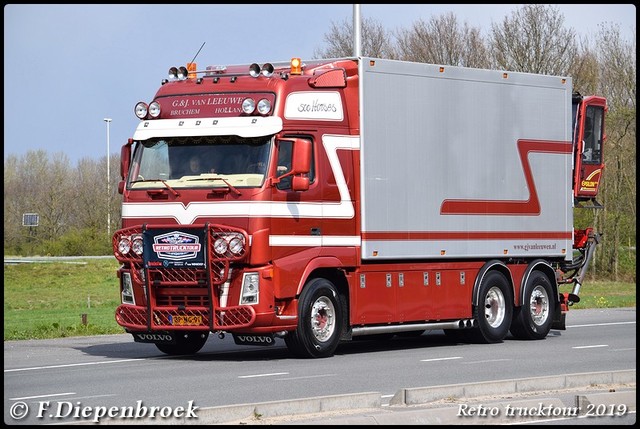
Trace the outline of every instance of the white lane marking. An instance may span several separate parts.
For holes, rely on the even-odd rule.
[[[510,361],[513,359],[493,359],[489,360],[485,360],[469,362],[464,362],[461,364],[475,364],[482,363],[495,362]]]
[[[615,322],[605,323],[591,324],[575,325],[571,325],[567,326],[567,328],[586,327],[604,326],[613,325],[631,324],[635,324],[637,322],[633,321],[629,321],[627,322]]]
[[[250,375],[242,376],[238,376],[238,378],[248,378],[265,377],[283,375],[287,375],[290,373],[286,372],[281,372],[283,373],[278,373],[262,374]]]
[[[14,401],[22,400],[51,397],[58,396],[63,396],[74,395],[77,393],[73,392],[67,392],[65,393],[61,393],[42,395],[24,397],[10,398],[8,399]]]
[[[596,348],[609,347],[609,345],[603,344],[601,345],[595,345],[581,346],[571,347],[574,349],[581,349]]]
[[[280,378],[276,380],[279,381],[288,381],[292,380],[311,379],[317,378],[330,377],[337,376],[337,374],[321,374],[319,375],[308,376],[292,377]]]
[[[36,367],[20,368],[14,369],[4,369],[5,374],[9,372],[26,371],[44,369],[48,369],[61,368],[83,366],[94,365],[109,364],[126,362],[137,361],[142,361],[147,359],[143,358],[141,359],[129,359],[109,361],[90,362],[82,363],[69,364],[59,365],[46,366]]]
[[[421,362],[429,362],[442,361],[449,360],[462,359],[462,357],[447,357],[445,358],[427,359],[421,360]]]

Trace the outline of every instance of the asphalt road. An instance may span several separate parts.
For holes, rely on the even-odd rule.
[[[549,380],[560,379],[568,374],[633,372],[635,389],[636,345],[636,308],[615,309],[570,310],[565,331],[554,331],[543,341],[518,341],[508,337],[502,344],[483,345],[454,343],[440,331],[432,331],[415,338],[397,338],[387,341],[356,341],[340,345],[334,357],[323,359],[295,359],[280,340],[272,347],[236,346],[230,336],[223,339],[211,336],[202,351],[195,356],[178,358],[163,355],[153,345],[134,343],[129,334],[47,340],[9,341],[4,343],[4,420],[6,424],[88,423],[108,420],[106,413],[157,414],[188,420],[208,409],[227,410],[228,419],[233,421],[232,409],[247,405],[278,402],[287,406],[277,413],[300,413],[301,404],[318,403],[314,398],[324,398],[324,409],[345,408],[392,407],[409,392],[419,392],[426,388],[461,385],[482,387],[484,383],[550,376]],[[499,389],[510,389],[500,384],[492,384]]]

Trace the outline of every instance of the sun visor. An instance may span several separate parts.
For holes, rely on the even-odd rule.
[[[278,117],[253,117],[211,118],[199,118],[147,120],[140,122],[133,136],[133,140],[146,140],[151,138],[164,137],[214,136],[219,135],[234,135],[247,138],[272,135],[280,132],[283,128],[282,118]]]

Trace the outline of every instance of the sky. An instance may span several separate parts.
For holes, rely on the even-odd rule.
[[[294,56],[312,60],[316,51],[326,48],[325,36],[333,23],[353,22],[353,4],[186,4],[182,5],[128,4],[4,4],[4,156],[23,156],[29,151],[44,150],[50,155],[64,153],[74,167],[80,159],[104,160],[108,153],[117,155],[121,147],[133,134],[139,122],[134,113],[134,105],[139,101],[151,101],[170,67],[183,65],[192,60],[202,46],[195,61],[202,70],[206,65],[241,64],[287,61]],[[521,4],[488,5],[466,4],[360,4],[360,19],[373,18],[388,30],[409,29],[418,19],[426,21],[452,11],[460,23],[466,22],[488,34],[492,23],[498,23],[520,8]],[[636,8],[633,4],[554,4],[563,15],[565,26],[580,35],[595,35],[599,24],[608,23],[619,24],[622,38],[635,40]],[[108,126],[103,118],[112,118]]]

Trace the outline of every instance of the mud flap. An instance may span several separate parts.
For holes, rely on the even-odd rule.
[[[176,338],[174,334],[170,332],[131,332],[132,335],[135,342],[145,343],[162,344],[176,344]]]
[[[264,334],[260,335],[252,334],[232,334],[235,344],[240,345],[248,345],[267,346],[271,346],[275,344],[275,340],[274,335],[270,334]]]
[[[565,312],[561,312],[560,314],[555,317],[554,318],[553,323],[552,321],[551,329],[560,330],[566,330],[566,317],[567,313]]]

